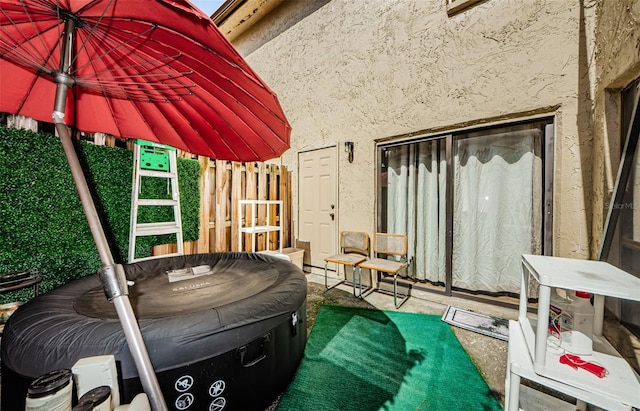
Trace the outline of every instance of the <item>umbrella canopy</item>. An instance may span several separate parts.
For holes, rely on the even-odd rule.
[[[66,83],[71,88],[64,103],[65,123],[85,132],[101,132],[125,138],[138,138],[169,145],[194,154],[236,161],[259,161],[280,156],[289,146],[290,127],[274,93],[247,64],[206,15],[185,0],[0,0],[0,111],[31,117],[41,121],[51,122],[52,103],[56,95],[56,81]],[[75,25],[68,72],[60,73],[65,24],[69,20]]]

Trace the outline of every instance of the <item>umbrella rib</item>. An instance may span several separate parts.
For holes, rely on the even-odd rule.
[[[116,116],[110,99],[106,99],[106,104],[108,108],[111,115],[111,118],[116,118]],[[118,122],[114,122],[114,126],[117,128],[118,134],[118,135],[122,137],[126,137],[122,130],[121,126]]]
[[[110,0],[105,6],[103,10],[96,23],[93,25],[86,38],[86,41],[83,42],[77,52],[74,56],[72,62],[72,66],[76,62],[77,58],[84,49],[87,43],[92,37],[94,32],[99,28],[107,10],[110,8],[114,0]]]
[[[152,101],[166,101],[180,99],[182,96],[192,94],[190,90],[195,84],[168,83],[162,82],[142,81],[147,77],[151,77],[156,78],[160,76],[169,76],[171,74],[136,74],[135,78],[141,79],[141,81],[119,81],[119,79],[134,79],[134,75],[128,75],[124,74],[119,76],[113,75],[109,81],[99,77],[95,78],[76,78],[77,84],[91,90],[102,91],[109,95],[116,96],[116,95],[131,99],[147,100]],[[136,66],[128,66],[131,68]]]
[[[35,25],[30,13],[26,12],[26,3],[22,3],[22,7],[28,17],[30,23],[34,30],[37,34],[33,37],[27,36],[17,23],[2,9],[3,14],[15,29],[15,32],[19,33],[22,41],[18,40],[18,36],[14,36],[7,30],[5,24],[2,27],[3,32],[11,39],[15,41],[13,45],[3,40],[2,43],[3,56],[10,55],[12,60],[23,65],[47,72],[50,72],[40,61],[46,62],[51,55],[44,56],[34,47],[18,47],[21,45],[29,45],[32,38],[38,38],[41,43],[43,51],[47,49]],[[23,53],[14,53],[19,49]]]
[[[112,45],[106,40],[96,43],[101,36],[90,34],[83,40],[85,45],[83,49],[86,53],[90,45],[95,43],[95,50],[108,48],[109,53],[102,53],[101,57],[104,61],[108,56],[115,62],[120,61],[109,68],[105,65],[101,69],[95,66],[98,58],[89,59],[82,67],[93,66],[91,77],[84,77],[80,76],[76,79],[78,84],[92,90],[104,92],[112,96],[119,96],[129,99],[153,101],[160,101],[179,100],[182,96],[191,94],[190,89],[196,86],[193,82],[188,83],[177,81],[193,73],[191,69],[183,71],[169,70],[173,63],[182,57],[182,53],[169,56],[156,57],[150,56],[145,60],[123,65],[121,60],[128,58],[128,54],[114,54],[127,44],[117,43]],[[140,82],[123,80],[140,78]],[[138,53],[142,53],[142,49],[137,49]],[[130,75],[126,72],[135,73]]]
[[[120,85],[109,86],[108,84],[100,83],[95,83],[99,86],[93,87],[89,87],[91,84],[82,83],[82,86],[90,90],[102,90],[107,95],[114,97],[118,97],[133,100],[156,102],[166,102],[174,100],[181,100],[181,97],[169,97],[158,92],[156,97],[147,92],[134,87],[125,88]],[[141,85],[144,83],[135,83]]]
[[[133,37],[126,41],[117,45],[113,48],[109,49],[106,53],[97,56],[83,65],[76,68],[76,70],[80,70],[88,65],[105,57],[123,48],[133,41],[143,37],[143,35],[147,35],[147,33],[153,32],[158,25],[152,25],[144,31],[140,33],[138,33]],[[93,34],[98,26],[97,23],[89,33],[82,45],[81,50],[85,47],[86,44],[93,38]],[[76,57],[81,53],[77,53]]]
[[[64,35],[64,31],[60,28],[64,26],[64,24],[59,24],[62,22],[61,19],[61,13],[60,0],[56,0],[56,14],[57,20],[56,29],[58,34],[56,38],[61,39]],[[44,1],[40,3],[44,5]],[[59,46],[60,42],[58,42]]]
[[[247,112],[250,115],[254,118],[259,121],[268,129],[273,133],[277,134],[275,130],[268,123],[264,121],[246,105],[238,101],[237,101]],[[214,87],[219,88],[220,92],[225,94],[229,96],[230,99],[234,97],[222,88],[216,83],[208,79]],[[261,102],[257,102],[261,107],[269,113],[275,116],[276,114],[271,109]],[[238,91],[248,95],[247,91],[242,88],[238,86]],[[243,123],[249,126],[249,121],[242,119]],[[231,80],[221,74],[220,75],[224,78],[229,81]],[[264,140],[258,133],[258,137],[264,141]],[[275,152],[272,147],[270,151]],[[218,98],[219,102],[221,100]],[[222,58],[222,56],[219,57]],[[265,145],[268,146],[268,144]]]
[[[255,113],[247,106],[236,99],[226,90],[210,78],[207,79],[212,86],[216,88],[222,94],[227,96],[228,98],[236,100],[236,103],[240,105],[247,113],[249,115],[263,124],[265,128],[269,129],[272,133],[276,134],[276,131],[268,124],[261,119],[260,116]],[[240,135],[237,136],[244,142],[245,147],[253,153],[257,155],[255,149]],[[220,118],[224,120],[227,125],[232,128],[231,124],[226,119],[224,115],[220,114],[213,104],[209,107],[218,114]],[[265,146],[269,148],[273,154],[275,151],[262,137],[259,133],[255,133],[255,136],[265,142]],[[250,123],[244,118],[238,116],[238,119],[242,121],[246,126],[250,128]],[[270,113],[275,115],[272,110],[267,107],[263,104],[259,103],[261,107]],[[221,141],[231,152],[234,148],[224,140]],[[238,86],[237,91],[241,93],[247,93],[247,91]],[[226,105],[221,98],[215,97],[217,101],[221,102],[224,107]],[[230,79],[220,73],[217,73],[223,78],[228,81],[230,81]],[[191,103],[185,99],[191,107],[195,109]],[[208,102],[203,101],[204,105]]]
[[[188,75],[193,74],[193,70],[189,70],[191,71],[168,73],[170,72],[160,73],[153,73],[141,74],[140,77],[147,78],[153,78],[151,77],[159,78],[158,81],[176,79]],[[163,63],[166,63],[176,61],[182,56],[180,54],[175,56],[168,56],[164,59],[155,60],[158,62],[150,69],[160,69]],[[150,60],[135,64],[118,67],[122,69],[134,69],[140,67],[144,67],[145,63],[153,65],[155,62]],[[95,71],[94,74],[98,75],[106,73],[111,73],[115,70],[103,70],[101,71]],[[121,75],[120,76],[112,75],[111,79],[124,79],[129,78],[129,76]],[[157,84],[163,84],[162,82]]]
[[[22,7],[29,20],[30,24],[34,29],[34,32],[39,33],[37,29],[34,21],[30,13],[27,13],[26,8],[26,3],[22,3]],[[34,61],[47,61],[45,60],[37,60],[37,57],[42,57],[38,51],[38,50],[34,49],[30,54],[35,57]],[[38,35],[36,35],[41,44],[43,50],[46,50],[47,48],[42,37]],[[23,35],[23,39],[26,41],[27,37],[16,25],[16,27]],[[58,27],[57,23],[55,27]]]
[[[222,61],[229,66],[241,71],[244,71],[241,67],[226,58],[214,50],[208,49],[210,53],[215,53],[219,60]],[[243,108],[247,110],[248,114],[252,115],[257,120],[262,122],[267,129],[276,134],[278,133],[266,122],[263,121],[258,114],[252,112],[246,105],[242,104]],[[204,77],[211,85],[230,98],[236,100],[224,87],[222,87],[210,78]],[[273,115],[277,115],[272,109],[268,107],[262,102],[258,101],[257,103],[266,111]],[[221,78],[232,83],[231,79],[225,74],[217,70],[214,70]],[[250,97],[250,94],[243,88],[237,85],[237,91]],[[193,67],[183,61],[179,62],[184,66],[193,70]],[[259,81],[255,81],[259,86],[264,89],[264,86]],[[250,125],[245,119],[241,120],[248,126]],[[197,69],[195,74],[203,75]],[[203,64],[203,61],[198,63]],[[263,141],[263,139],[259,136]]]

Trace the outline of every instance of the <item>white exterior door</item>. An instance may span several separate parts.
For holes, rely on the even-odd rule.
[[[324,258],[336,254],[337,200],[337,195],[336,191],[337,179],[336,159],[337,155],[335,146],[322,149],[299,153],[299,231],[298,236],[300,244],[304,246],[306,255],[305,264],[318,268],[324,268]]]

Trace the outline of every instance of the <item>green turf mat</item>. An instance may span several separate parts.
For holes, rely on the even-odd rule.
[[[441,321],[441,316],[334,306],[322,306],[308,340],[304,356],[294,380],[280,399],[277,411],[360,410],[364,411],[379,410],[502,410],[500,405],[448,325]]]

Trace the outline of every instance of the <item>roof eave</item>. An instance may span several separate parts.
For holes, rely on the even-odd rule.
[[[212,14],[211,18],[216,25],[230,42],[248,29],[254,25],[278,5],[283,1],[281,0],[227,0]]]

